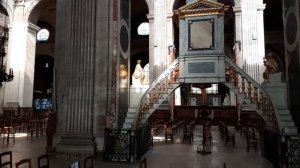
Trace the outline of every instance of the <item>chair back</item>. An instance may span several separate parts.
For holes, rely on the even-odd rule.
[[[80,163],[81,162],[77,161],[73,163],[68,167],[71,168],[80,168]]]
[[[0,168],[5,168],[3,167],[7,168],[5,167],[10,168],[12,168],[12,151],[5,151],[7,152],[0,153]],[[7,157],[8,157],[8,159],[4,159]],[[5,160],[7,161],[4,161]]]
[[[38,157],[38,168],[49,168],[50,167],[49,160],[49,155],[45,154]]]
[[[24,165],[27,165],[27,168],[32,168],[31,161],[31,159],[29,158],[27,159],[23,159],[15,163],[16,168],[22,168],[20,167],[24,168]]]
[[[93,163],[94,165],[93,161],[94,163],[93,159],[94,161],[93,156],[90,155],[90,156],[85,157],[84,162],[84,168],[93,168]]]

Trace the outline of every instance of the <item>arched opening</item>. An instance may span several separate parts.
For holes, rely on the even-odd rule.
[[[55,55],[54,57],[55,35],[55,31],[56,9],[56,2],[48,0],[43,0],[36,5],[33,9],[29,16],[29,21],[35,24],[41,29],[37,33],[36,40],[35,57],[34,78],[33,101],[33,109],[36,111],[40,111],[53,110],[52,104],[53,100],[52,97],[54,83],[53,78],[54,78],[53,74],[54,70],[54,63]],[[46,101],[47,106],[41,106],[41,100]]]
[[[148,31],[149,33],[149,29],[147,30],[147,23],[149,23],[149,21],[147,17],[147,14],[149,14],[148,7],[146,1],[142,0],[143,1],[132,1],[131,16],[131,43],[130,70],[130,78],[133,73],[138,60],[141,60],[141,66],[142,68],[147,64],[149,63],[149,34],[146,32]],[[130,80],[130,84],[132,84],[132,80]],[[140,27],[143,26],[144,24],[144,27]],[[143,31],[141,32],[138,31]]]

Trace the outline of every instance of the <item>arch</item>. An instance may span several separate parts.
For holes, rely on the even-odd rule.
[[[31,2],[30,3],[28,6],[28,7],[25,12],[24,17],[25,19],[29,21],[30,16],[32,16],[32,12],[38,4],[40,4],[41,1],[46,1],[44,0],[35,0]]]
[[[3,11],[4,9],[6,13],[3,14],[6,14],[9,18],[9,23],[13,23],[12,22],[13,8],[14,4],[13,0],[9,0],[5,1],[2,0],[0,3],[0,4],[3,8]],[[7,5],[6,3],[7,1]]]
[[[147,4],[148,8],[149,14],[153,14],[154,10],[154,0],[145,0]]]

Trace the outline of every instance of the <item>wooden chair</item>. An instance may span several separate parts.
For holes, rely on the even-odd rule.
[[[258,150],[258,147],[259,141],[257,137],[254,129],[248,129],[246,136],[247,146],[247,152],[249,152],[250,147],[253,147],[257,153]]]
[[[29,136],[32,140],[34,134],[35,134],[37,138],[38,134],[37,123],[37,120],[33,119],[32,119],[28,121],[27,126],[27,140]]]
[[[73,163],[68,167],[71,168],[80,168],[80,163],[81,162],[77,161]]]
[[[84,168],[93,168],[94,162],[93,156],[90,155],[90,156],[85,157],[84,160]]]
[[[173,142],[173,132],[172,128],[165,128],[165,142],[166,144],[168,140],[171,140],[172,144]]]
[[[235,134],[231,132],[228,131],[228,127],[226,125],[225,127],[225,132],[226,144],[227,146],[228,142],[232,142],[234,148],[235,144]]]
[[[140,164],[139,168],[143,168],[147,168],[147,161],[145,157],[144,160],[143,158],[140,162]],[[143,166],[144,164],[144,167]]]
[[[0,153],[0,168],[12,168],[12,151],[5,151],[7,152]],[[7,156],[8,158],[9,159],[5,159],[8,161],[4,161],[4,160]]]
[[[24,165],[27,165],[27,168],[32,168],[31,161],[31,159],[27,158],[29,159],[23,159],[15,163],[16,168],[22,168],[20,167],[24,168]]]
[[[184,133],[183,140],[183,144],[185,140],[189,140],[190,144],[192,143],[193,139],[193,129],[191,125],[186,125],[184,128],[184,130],[183,135]]]
[[[45,154],[38,157],[38,168],[50,168],[49,159],[49,155]]]
[[[13,126],[7,126],[3,127],[2,133],[4,134],[3,139],[3,145],[6,140],[7,144],[9,144],[9,139],[11,138],[13,139],[13,143],[15,143],[15,130]]]

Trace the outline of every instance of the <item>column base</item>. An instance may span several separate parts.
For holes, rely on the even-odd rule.
[[[66,135],[62,135],[59,142],[57,143],[56,148],[56,156],[65,158],[78,159],[82,159],[90,155],[96,156],[96,150],[97,150],[95,141],[93,136],[89,134],[64,134]]]

